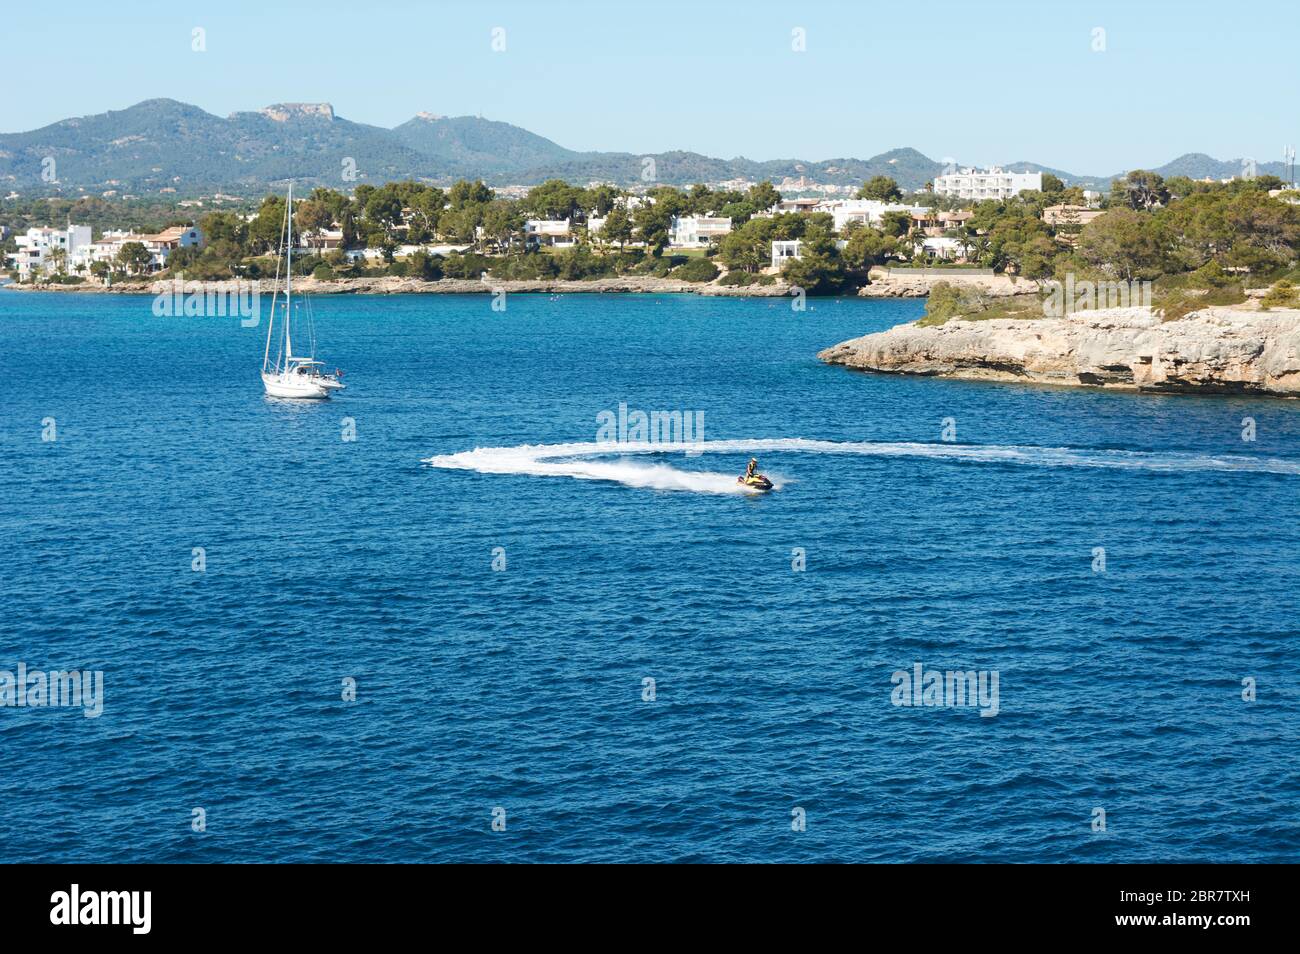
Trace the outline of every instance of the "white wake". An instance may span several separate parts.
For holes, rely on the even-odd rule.
[[[1242,456],[999,445],[972,445],[899,442],[842,442],[796,438],[705,441],[690,446],[695,453],[747,455],[784,453],[844,454],[885,457],[915,457],[1053,467],[1089,467],[1174,472],[1220,471],[1300,475],[1300,461]],[[433,467],[491,474],[510,474],[608,481],[639,488],[721,494],[745,494],[751,492],[737,482],[735,473],[680,469],[668,463],[637,461],[628,457],[685,455],[684,446],[658,443],[587,443],[482,448],[424,459]],[[777,491],[789,481],[777,474],[769,473]]]

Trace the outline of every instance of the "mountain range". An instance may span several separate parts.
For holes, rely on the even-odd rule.
[[[211,193],[260,194],[287,181],[341,188],[411,178],[441,184],[460,178],[481,178],[493,185],[529,185],[554,177],[578,183],[599,180],[624,185],[646,182],[642,173],[653,158],[653,182],[679,185],[741,178],[755,180],[805,177],[811,182],[853,186],[876,175],[889,175],[907,190],[918,189],[942,171],[944,165],[911,148],[895,149],[867,159],[781,160],[720,159],[682,150],[655,154],[575,151],[514,125],[471,116],[447,117],[423,112],[392,130],[339,118],[329,104],[278,104],[221,118],[194,106],[169,99],[151,99],[119,111],[63,120],[31,132],[0,134],[0,186],[25,194],[76,194],[111,190],[139,194],[173,191],[180,196]],[[1224,178],[1241,173],[1242,160],[1217,160],[1202,154],[1186,154],[1155,170],[1163,175]],[[1114,176],[1085,176],[1022,161],[1004,164],[1007,169],[1053,172],[1069,184],[1105,189]],[[1282,175],[1281,162],[1259,163],[1257,172]]]

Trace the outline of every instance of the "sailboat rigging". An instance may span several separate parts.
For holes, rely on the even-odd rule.
[[[294,355],[291,323],[294,302],[292,291],[293,205],[293,187],[290,181],[283,226],[281,232],[281,245],[277,255],[276,281],[270,313],[261,375],[267,395],[280,398],[303,399],[328,399],[333,391],[345,388],[340,378],[341,372],[328,373],[323,370],[323,362],[316,360],[314,323],[308,299],[300,294],[308,322],[310,348],[308,356]],[[276,325],[277,305],[283,299],[282,326],[277,353],[272,361],[271,344]],[[284,288],[281,296],[279,279],[282,262],[284,266]]]

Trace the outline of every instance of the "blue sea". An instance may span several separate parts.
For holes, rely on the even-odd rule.
[[[0,669],[103,671],[102,708],[0,707],[0,823],[5,861],[1044,862],[1293,861],[1300,846],[1300,560],[1300,403],[1273,399],[1148,395],[863,374],[816,361],[820,348],[918,317],[920,302],[814,299],[799,313],[787,301],[684,296],[512,295],[498,312],[488,296],[321,297],[315,301],[317,350],[349,387],[329,403],[268,400],[258,378],[265,331],[230,318],[156,318],[150,297],[0,292]],[[620,409],[703,414],[703,446],[634,453],[596,443],[601,413]],[[996,679],[996,704],[929,704],[899,687],[919,672],[977,672]],[[751,455],[778,487],[757,497],[733,491]]]

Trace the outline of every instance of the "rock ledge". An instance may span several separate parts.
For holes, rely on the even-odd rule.
[[[1300,394],[1300,310],[1264,312],[1212,307],[1166,323],[1144,307],[1083,312],[1064,318],[964,320],[955,318],[942,325],[925,327],[907,324],[838,344],[819,353],[820,360],[867,371],[1162,392]]]

